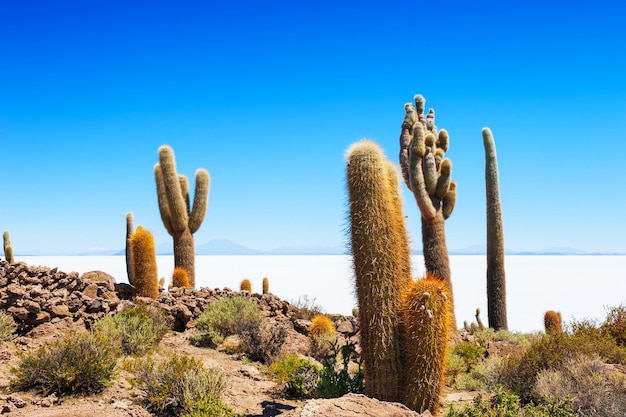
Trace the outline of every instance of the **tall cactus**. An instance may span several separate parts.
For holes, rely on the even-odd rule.
[[[446,283],[427,273],[427,276],[415,282],[403,297],[404,304],[403,311],[404,316],[405,348],[405,390],[403,403],[411,409],[421,413],[428,409],[432,414],[436,414],[440,404],[440,400],[445,381],[445,368],[449,338],[449,332],[451,324],[450,293]]]
[[[160,214],[165,228],[173,238],[174,263],[176,267],[181,267],[188,271],[189,275],[191,288],[195,288],[195,252],[193,235],[198,229],[204,219],[207,210],[210,181],[210,176],[206,169],[199,168],[195,174],[195,192],[192,208],[190,202],[187,177],[177,173],[174,153],[172,148],[167,145],[163,145],[158,149],[159,161],[155,166],[154,170]]]
[[[456,200],[456,183],[451,178],[452,163],[444,157],[449,148],[449,137],[446,129],[436,130],[434,109],[430,109],[428,114],[424,114],[425,98],[419,94],[414,97],[415,105],[411,103],[405,104],[405,116],[401,130],[399,159],[404,181],[413,194],[421,214],[423,251],[426,270],[437,278],[445,282],[449,288],[452,298],[452,286],[449,257],[446,243],[444,222],[452,213]],[[456,325],[452,309],[452,325]],[[453,299],[450,305],[453,310]]]
[[[3,245],[4,253],[6,261],[10,264],[12,264],[15,262],[14,259],[12,246],[10,240],[10,235],[8,231],[4,231],[3,236]]]
[[[495,330],[507,330],[506,287],[504,255],[504,242],[502,218],[500,199],[497,159],[495,141],[489,128],[483,128],[482,132],[485,155],[485,167],[487,227],[487,297],[489,326]]]
[[[130,240],[132,235],[134,231],[134,222],[133,215],[130,211],[126,215],[126,250],[125,248],[126,265],[128,280],[130,285],[134,285],[134,280],[132,274],[132,254],[130,244]]]
[[[347,151],[347,183],[349,198],[350,239],[357,297],[359,306],[358,311],[361,333],[362,356],[365,364],[365,387],[367,395],[386,401],[401,401],[402,391],[401,335],[402,331],[400,297],[402,288],[406,288],[411,281],[408,248],[402,248],[408,242],[402,216],[400,194],[392,185],[399,183],[397,170],[388,162],[379,146],[371,141],[364,140],[352,145]]]
[[[132,255],[132,275],[134,278],[134,284],[136,292],[136,296],[147,297],[157,299],[159,291],[158,277],[154,239],[152,233],[140,226],[133,233],[130,239],[130,244]]]

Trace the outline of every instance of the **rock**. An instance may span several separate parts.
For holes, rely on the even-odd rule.
[[[65,317],[69,315],[69,309],[67,305],[55,305],[51,307],[50,308],[50,312],[53,317]]]
[[[25,321],[28,317],[29,313],[28,310],[22,307],[18,307],[12,306],[14,307],[9,307],[7,311],[15,318],[21,321]]]
[[[388,417],[432,417],[431,413],[427,411],[421,414],[411,410],[399,403],[385,402],[370,398],[360,394],[348,394],[342,397],[331,399],[316,399],[307,401],[304,405],[301,412],[300,417],[377,417],[383,416]]]
[[[82,292],[83,295],[92,299],[93,299],[97,298],[98,294],[98,285],[95,283],[90,283]]]

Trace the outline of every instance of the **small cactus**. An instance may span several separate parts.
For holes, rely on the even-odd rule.
[[[336,330],[333,322],[327,315],[319,314],[312,318],[311,324],[309,330],[311,336],[328,335],[334,334]]]
[[[126,215],[126,248],[125,252],[127,273],[128,281],[130,285],[134,285],[134,281],[132,275],[132,257],[130,246],[130,240],[134,230],[133,212],[128,212]]]
[[[4,231],[3,236],[3,245],[5,258],[8,263],[11,264],[15,263],[12,246],[10,242],[10,235],[8,231]]]
[[[247,291],[248,293],[252,293],[252,288],[251,281],[248,279],[243,279],[240,283],[240,291]]]
[[[156,253],[153,234],[139,225],[136,231],[132,234],[130,239],[132,258],[132,275],[134,279],[135,295],[142,297],[148,297],[154,299],[158,297],[159,290],[156,257]]]
[[[560,333],[563,331],[562,324],[562,320],[560,312],[552,311],[554,310],[548,310],[544,315],[544,322],[545,330],[546,334],[555,333]]]
[[[481,310],[477,306],[475,313],[476,322],[478,326],[479,329],[482,330],[484,329],[484,325],[480,317]]]
[[[264,294],[268,294],[269,292],[269,279],[266,277],[264,277],[262,283],[262,293]]]
[[[174,269],[172,276],[172,286],[175,287],[190,288],[189,275],[187,271],[184,268],[178,267]]]

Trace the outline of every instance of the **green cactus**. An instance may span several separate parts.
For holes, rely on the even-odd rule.
[[[422,414],[427,409],[435,416],[440,406],[440,400],[445,380],[445,368],[449,338],[451,311],[449,303],[451,302],[450,293],[446,283],[427,273],[427,276],[415,282],[403,296],[403,305],[405,361],[404,365],[405,377],[404,383],[405,389],[403,403],[409,408]]]
[[[423,251],[426,271],[446,283],[450,290],[450,305],[453,310],[451,273],[448,252],[446,244],[444,222],[452,213],[456,200],[456,183],[451,178],[452,163],[444,156],[449,147],[449,137],[446,130],[436,130],[434,109],[430,109],[428,114],[424,114],[425,100],[423,96],[415,95],[415,105],[408,103],[404,105],[406,114],[402,125],[400,140],[400,151],[399,160],[404,181],[413,194],[421,214]],[[454,313],[452,309],[452,326],[455,326]]]
[[[262,281],[262,293],[264,294],[268,294],[269,292],[269,279],[266,277],[264,277]]]
[[[402,213],[400,194],[397,188],[398,174],[394,166],[388,162],[379,146],[372,141],[364,140],[352,145],[347,152],[347,184],[349,195],[350,238],[360,323],[362,354],[364,361],[366,393],[372,397],[387,401],[400,401],[402,394],[402,370],[400,341],[402,336],[400,294],[410,281],[410,264],[408,244]]]
[[[10,264],[12,264],[16,261],[14,259],[12,246],[10,240],[10,235],[8,231],[4,231],[3,236],[3,245],[4,253],[6,261]]]
[[[204,219],[207,210],[210,181],[210,177],[208,171],[202,168],[197,170],[195,176],[195,191],[193,203],[193,207],[190,207],[188,184],[187,177],[177,174],[176,169],[175,157],[172,148],[163,144],[159,149],[159,161],[154,168],[159,208],[163,223],[167,231],[173,238],[173,243],[175,267],[181,267],[187,270],[189,274],[191,288],[195,288],[195,252],[193,235],[198,229]]]
[[[156,250],[152,233],[140,226],[131,234],[130,242],[130,246],[132,254],[132,275],[134,279],[135,295],[142,297],[147,297],[155,299],[158,297],[159,289],[158,276],[156,258]]]
[[[126,245],[125,252],[128,281],[130,285],[134,285],[134,282],[132,274],[132,255],[130,245],[130,239],[134,231],[134,224],[133,215],[131,211],[126,214]]]
[[[500,198],[497,159],[495,141],[489,128],[483,128],[482,132],[485,155],[485,167],[487,226],[487,297],[489,326],[495,330],[507,330],[506,287],[504,253],[504,243],[502,217]]]

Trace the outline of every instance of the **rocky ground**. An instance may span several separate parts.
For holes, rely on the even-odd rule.
[[[122,308],[131,302],[132,288],[126,284],[116,283],[114,278],[100,271],[87,272],[81,276],[74,272],[68,273],[49,268],[6,263],[0,260],[0,309],[12,315],[19,327],[19,336],[13,341],[0,344],[0,413],[9,416],[57,417],[76,416],[147,417],[152,415],[139,405],[140,392],[129,382],[129,376],[122,370],[114,384],[95,396],[71,397],[41,396],[34,392],[11,392],[9,388],[11,374],[10,369],[19,363],[19,354],[37,348],[74,330],[86,329],[97,320]],[[205,289],[196,290],[174,289],[161,293],[157,300],[144,299],[145,302],[157,305],[169,314],[176,329],[165,336],[156,352],[192,355],[207,366],[217,366],[229,378],[230,384],[222,399],[238,412],[248,417],[265,416],[304,417],[331,416],[420,416],[399,404],[382,402],[359,395],[348,395],[339,399],[298,401],[285,397],[283,388],[266,377],[261,364],[247,361],[240,356],[228,354],[220,350],[194,346],[189,341],[195,330],[195,321],[209,302],[218,298],[244,295],[254,298],[267,319],[287,327],[290,334],[282,350],[307,355],[310,349],[310,339],[307,335],[309,321],[297,317],[297,307],[271,294],[251,294],[224,289]],[[334,316],[338,331],[347,339],[358,340],[358,326],[354,317]],[[472,393],[451,393],[446,401],[466,401],[472,398]]]

